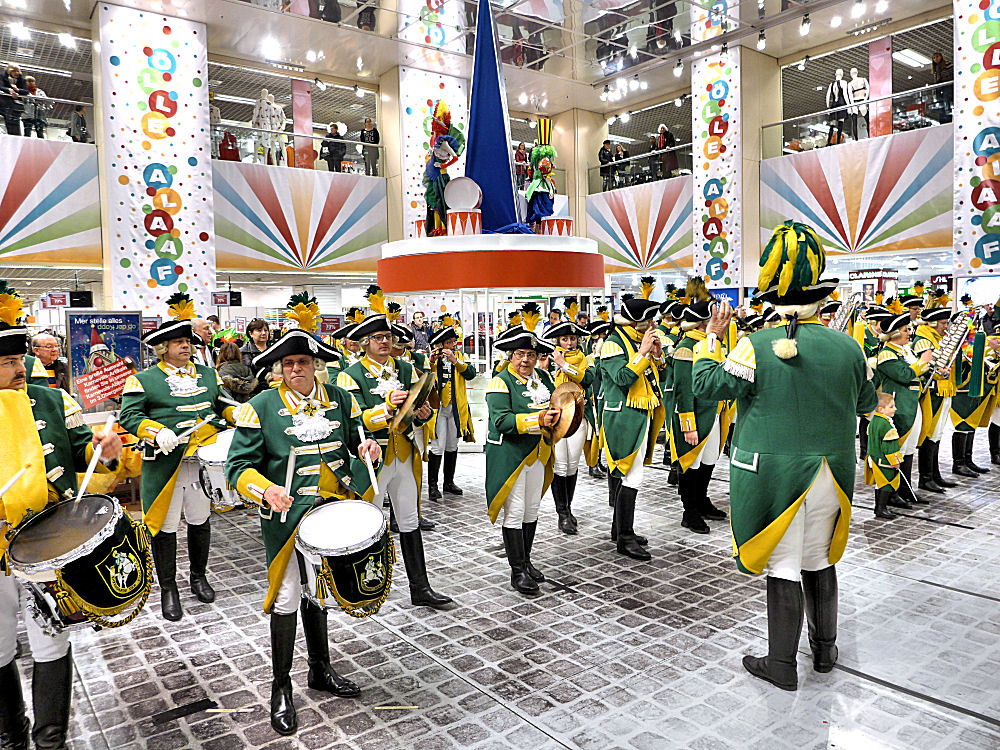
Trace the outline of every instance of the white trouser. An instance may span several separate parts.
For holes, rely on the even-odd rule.
[[[554,447],[554,474],[564,477],[577,474],[580,460],[587,435],[588,423],[583,422],[572,436],[560,440]]]
[[[767,575],[791,581],[800,581],[801,570],[814,571],[829,567],[829,550],[832,536],[840,508],[835,480],[825,461],[821,470],[784,535],[773,551],[768,562]]]
[[[647,448],[649,440],[648,432],[651,428],[651,423],[647,422],[645,436],[640,445],[634,460],[629,470],[623,479],[622,485],[637,490],[641,488],[644,477],[644,463],[647,452]]]
[[[946,424],[950,421],[950,410],[952,401],[952,397],[945,397],[943,399],[939,417],[933,433],[929,439],[936,443],[941,441]],[[991,417],[991,423],[1000,425],[1000,407],[995,408]]]
[[[272,608],[272,613],[285,615],[297,613],[302,597],[302,587],[299,555],[294,550],[288,563]]]
[[[913,425],[905,441],[901,446],[901,453],[904,457],[912,455],[915,453],[919,436],[922,426],[922,411],[918,408]],[[947,413],[943,413],[942,419],[946,417]]]
[[[702,450],[690,467],[692,469],[697,469],[703,466],[714,466],[717,462],[720,454],[721,446],[721,428],[718,415],[716,415],[713,425]],[[681,437],[683,441],[683,434]]]
[[[428,451],[430,446],[424,447],[424,425],[414,426],[413,431],[414,436],[413,441],[414,447],[420,452],[423,459],[426,460]]]
[[[380,493],[377,500],[377,504],[380,508],[387,492],[390,496],[392,507],[400,532],[408,532],[416,530],[419,522],[418,515],[418,490],[416,480],[413,474],[413,456],[402,462],[397,456],[389,465],[382,467],[378,475],[378,482]]]
[[[211,510],[211,501],[203,492],[199,479],[200,464],[197,460],[186,459],[181,462],[180,469],[168,510],[161,528],[161,532],[172,533],[177,533],[182,510],[188,525],[200,525],[206,522],[209,518]]]
[[[15,577],[0,572],[0,666],[5,666],[14,659],[16,651],[17,625],[18,612],[33,594],[22,588]],[[58,660],[67,654],[70,643],[68,631],[64,631],[59,635],[54,637],[45,634],[24,606],[24,620],[32,657],[37,662],[48,662]]]
[[[452,405],[438,409],[435,426],[436,430],[436,436],[429,446],[430,452],[440,457],[444,452],[455,452],[458,448],[458,427],[456,422]]]
[[[521,471],[504,504],[502,526],[508,528],[521,528],[524,523],[532,523],[537,521],[545,475],[545,466],[541,460],[537,460],[530,466],[525,466]]]

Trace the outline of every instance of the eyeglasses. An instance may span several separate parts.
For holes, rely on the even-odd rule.
[[[36,349],[57,350],[59,346],[55,345],[37,345],[32,348]]]
[[[391,341],[391,334],[376,334],[370,336],[369,339],[373,342],[378,343],[382,343]]]

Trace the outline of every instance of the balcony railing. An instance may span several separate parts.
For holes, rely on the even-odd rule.
[[[93,141],[93,103],[51,97],[23,96],[14,97],[5,92],[0,92],[0,109],[7,113],[16,114],[20,132],[7,133],[11,135],[23,135],[31,137],[40,137],[53,140],[71,140],[69,132],[72,116],[77,106],[84,106],[87,125],[86,142]],[[7,132],[6,116],[0,118],[0,132]]]
[[[692,169],[692,159],[691,142],[669,148],[649,151],[613,161],[609,164],[595,166],[588,169],[588,194],[660,180],[691,173]]]

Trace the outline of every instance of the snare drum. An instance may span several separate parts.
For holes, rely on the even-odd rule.
[[[143,525],[133,520],[113,497],[87,494],[78,502],[68,500],[52,505],[20,524],[11,537],[8,552],[10,570],[34,596],[32,613],[43,629],[51,633],[90,623],[98,627],[118,628],[134,619],[146,602],[152,582],[152,566],[149,538]],[[133,610],[124,618],[112,621],[106,618],[121,614],[129,609]]]
[[[199,479],[203,492],[211,499],[213,507],[217,512],[225,512],[243,506],[243,502],[237,491],[228,488],[225,477],[225,465],[233,438],[236,430],[230,429],[217,434],[215,442],[211,444],[202,446],[196,452],[197,459],[200,464]]]
[[[305,561],[306,582],[303,595],[320,607],[331,608],[337,604],[352,616],[361,618],[375,614],[389,594],[395,552],[384,515],[380,509],[368,502],[360,500],[339,500],[311,509],[302,519],[296,532],[295,547]]]

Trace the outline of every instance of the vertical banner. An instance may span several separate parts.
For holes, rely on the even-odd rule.
[[[869,96],[872,100],[892,95],[892,36],[887,36],[869,43]],[[869,136],[874,137],[892,134],[892,100],[884,99],[871,104],[869,119]]]
[[[739,287],[741,283],[741,212],[740,201],[742,177],[740,47],[735,43],[728,47],[724,45],[692,63],[692,144],[694,187],[693,229],[694,233],[693,256],[695,273],[704,277],[708,287],[712,289]],[[737,17],[738,7],[721,0],[707,8],[693,3],[691,28],[694,41],[706,41],[728,30],[729,17]]]
[[[164,300],[177,291],[190,293],[198,308],[207,305],[209,292],[215,285],[214,222],[207,75],[207,30],[204,24],[100,2],[98,6],[101,71],[98,98],[103,125],[104,148],[100,149],[102,185],[106,191],[105,250],[110,271],[113,307],[155,314],[165,311]]]
[[[956,47],[954,62],[954,159],[953,274],[963,276],[1000,275],[1000,179],[995,172],[1000,155],[1000,0],[954,0]]]
[[[293,79],[292,88],[293,132],[303,134],[309,134],[313,132],[312,106],[312,86],[309,82]],[[310,138],[297,135],[294,139],[294,167],[313,169],[315,157],[314,143],[319,143]]]

